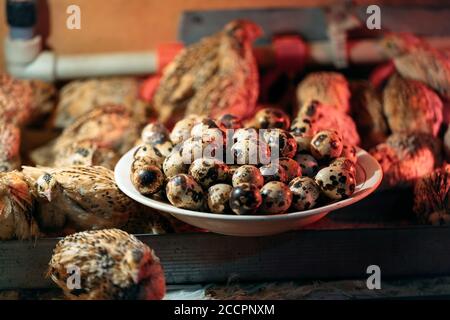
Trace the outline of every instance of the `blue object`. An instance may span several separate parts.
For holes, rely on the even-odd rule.
[[[34,28],[37,22],[37,11],[36,0],[7,0],[6,5],[7,22],[10,27],[10,37],[13,39],[32,39],[35,33]]]

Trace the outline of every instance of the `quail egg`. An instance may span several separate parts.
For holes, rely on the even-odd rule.
[[[278,157],[284,157],[293,158],[297,151],[297,143],[294,137],[288,132],[284,130],[280,129],[268,129],[263,132],[263,136],[264,140],[269,146],[271,150],[272,154],[275,158],[278,151]]]
[[[215,141],[223,144],[224,137],[223,132],[212,119],[206,118],[194,126],[191,131],[191,137],[197,138],[201,138],[205,142],[211,142]]]
[[[295,136],[299,136],[306,135],[310,136],[313,132],[313,128],[312,127],[313,121],[310,117],[306,116],[299,116],[293,120],[292,124],[290,128],[290,132]]]
[[[181,143],[189,138],[190,138],[192,129],[199,121],[199,116],[189,116],[177,122],[173,128],[171,134],[170,133],[170,138],[174,145]]]
[[[215,183],[222,182],[226,182],[228,178],[228,166],[224,163],[216,159],[210,158],[199,158],[194,161],[190,166],[189,173],[202,187],[207,188]]]
[[[330,167],[331,167],[335,166],[344,170],[346,170],[353,174],[356,178],[356,166],[354,162],[347,158],[341,157],[334,160],[330,163]]]
[[[285,112],[281,110],[276,108],[272,108],[268,107],[269,108],[264,108],[258,111],[253,119],[253,123],[256,129],[262,129],[277,128],[287,130],[290,125],[290,118]]]
[[[319,132],[315,135],[311,141],[310,148],[312,155],[317,159],[331,159],[339,157],[342,153],[343,145],[341,136],[335,131],[328,130],[324,130]]]
[[[170,134],[166,127],[162,123],[154,122],[149,124],[142,130],[141,137],[142,142],[153,146],[165,157],[169,155],[173,148],[172,140],[171,142],[170,138]]]
[[[231,114],[224,114],[218,118],[216,122],[219,128],[226,132],[227,129],[231,129],[235,130],[238,129],[242,127],[242,123],[240,119],[240,118]]]
[[[302,171],[302,175],[305,176],[311,177],[313,178],[319,170],[319,166],[317,160],[312,156],[308,154],[297,154],[294,159],[300,166]]]
[[[356,184],[354,175],[350,171],[342,169],[336,166],[330,166],[322,169],[318,172],[315,178],[316,183],[318,184],[324,194],[329,198],[337,200],[346,198],[353,194]]]
[[[312,178],[308,177],[297,177],[288,184],[293,196],[292,207],[300,211],[307,210],[313,208],[316,204],[319,198],[320,194],[320,188]]]
[[[300,166],[297,161],[293,159],[285,157],[283,157],[279,159],[279,163],[281,167],[283,167],[286,173],[287,179],[287,181],[291,181],[293,179],[297,177],[302,176],[302,171]]]
[[[240,215],[246,215],[253,214],[257,211],[260,206],[262,202],[262,198],[258,187],[254,185],[250,184],[242,184],[233,188],[230,194],[230,199],[229,201],[230,207],[235,214]]]
[[[146,195],[150,195],[155,193],[159,191],[162,187],[164,183],[165,179],[164,175],[160,168],[155,165],[151,165],[137,166],[133,162],[131,177],[132,182],[135,187],[141,194]]]
[[[259,168],[259,169],[264,180],[264,183],[267,183],[271,181],[280,181],[284,183],[288,181],[287,176],[286,170],[278,163],[269,163],[271,164],[264,165]]]
[[[154,147],[156,149],[165,157],[166,157],[171,153],[173,149],[173,145],[171,141],[169,141],[169,140],[165,142],[160,144],[155,144]]]
[[[169,178],[175,175],[183,173],[187,173],[190,165],[189,162],[187,163],[184,162],[183,159],[181,147],[179,145],[175,147],[175,148],[164,161],[163,164],[163,170],[165,175]]]
[[[233,188],[231,185],[225,184],[215,184],[208,189],[208,198],[207,200],[209,209],[213,213],[219,213],[217,214],[227,213],[231,211],[230,206],[230,195]]]
[[[252,140],[240,140],[234,144],[231,148],[231,154],[232,154],[236,164],[251,164],[255,165],[260,164],[266,164],[270,162],[271,152],[269,147],[266,143],[262,141]]]
[[[161,168],[163,163],[165,159],[164,155],[155,147],[149,144],[143,144],[138,147],[135,151],[133,155],[134,160],[147,164],[152,164],[157,166]]]
[[[210,142],[204,141],[200,138],[196,137],[192,137],[183,142],[181,146],[181,154],[183,158],[183,163],[191,163],[195,160],[201,158],[214,158],[221,159],[223,156],[223,145],[215,142]]]
[[[153,145],[157,144],[161,144],[167,141],[170,141],[170,133],[168,130],[162,123],[158,122],[153,122],[145,126],[141,133],[141,138],[143,142],[144,143]]]
[[[283,213],[287,211],[291,205],[292,201],[292,193],[288,186],[282,182],[276,181],[271,181],[266,184],[262,187],[260,192],[262,197],[262,203],[259,209],[260,212],[266,214],[279,214]]]
[[[213,128],[217,128],[218,130],[218,127],[214,120],[210,118],[205,118],[203,119],[192,127],[191,132],[191,136],[196,137],[201,137],[203,132],[207,129]]]
[[[236,169],[232,177],[232,186],[236,187],[242,184],[250,184],[254,185],[258,188],[261,188],[264,184],[264,179],[260,171],[257,167],[250,165],[243,165]]]
[[[239,142],[243,140],[257,140],[259,139],[259,135],[258,131],[254,128],[240,128],[236,130],[233,135],[233,141],[235,142]]]
[[[166,193],[167,197],[171,204],[178,208],[182,208],[194,210],[199,210],[204,208],[205,202],[205,197],[202,189],[200,185],[190,176],[186,174],[179,174],[170,178],[167,183],[166,188]]]
[[[340,157],[344,157],[349,159],[350,160],[354,163],[358,162],[357,161],[356,151],[356,147],[352,145],[346,144],[345,145],[344,143],[342,152],[340,156]]]

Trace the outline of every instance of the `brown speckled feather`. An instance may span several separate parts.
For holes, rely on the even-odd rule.
[[[63,128],[68,127],[80,116],[100,106],[107,104],[116,104],[125,106],[127,110],[134,111],[143,106],[139,106],[138,98],[139,82],[137,79],[128,77],[114,77],[106,78],[94,79],[71,81],[62,88],[60,92],[60,97],[55,117],[55,126]]]
[[[37,237],[39,234],[39,229],[33,215],[33,199],[29,187],[22,174],[16,171],[5,173],[0,173],[0,240],[19,239],[31,239]]]
[[[14,170],[19,169],[20,165],[20,156],[19,152],[20,144],[20,130],[15,125],[4,123],[0,123],[0,172],[6,172]]]
[[[398,72],[405,78],[421,81],[437,91],[443,96],[450,100],[450,58],[440,51],[432,47],[425,41],[410,34],[390,34],[383,39],[381,43],[384,50],[387,55],[393,58],[393,61]]]
[[[244,117],[254,109],[258,93],[258,75],[256,63],[252,53],[251,43],[262,32],[258,26],[248,21],[237,20],[226,25],[223,30],[214,35],[207,37],[183,50],[165,69],[159,86],[154,97],[154,108],[159,114],[159,120],[163,122],[174,122],[185,115],[192,114],[216,114],[226,112],[231,112]]]
[[[27,124],[36,118],[51,111],[55,102],[53,101],[56,91],[53,85],[37,80],[23,80],[15,79],[6,74],[0,74],[0,118],[16,125],[23,125]]]
[[[48,228],[61,228],[68,225],[78,230],[98,229],[123,226],[128,220],[130,213],[137,209],[135,203],[117,188],[112,171],[106,168],[98,166],[75,166],[64,168],[43,168],[23,167],[24,174],[34,180],[36,188],[35,193],[40,194],[39,186],[45,184],[45,179],[55,178],[56,184],[51,201],[41,195],[38,199],[41,207],[40,214],[40,221]],[[49,174],[48,178],[43,176]]]
[[[297,89],[297,99],[300,107],[300,111],[310,105],[312,101],[317,101],[323,104],[333,107],[342,112],[346,113],[350,110],[349,106],[350,92],[348,82],[342,74],[335,72],[314,72],[306,76],[299,85]]]
[[[54,148],[57,150],[65,147],[75,141],[85,140],[89,139],[97,141],[99,145],[113,149],[120,153],[128,151],[139,137],[139,125],[125,106],[113,105],[106,105],[101,107],[96,108],[80,117],[71,125],[65,129],[56,142]]]
[[[418,81],[405,79],[395,73],[389,80],[383,92],[383,105],[384,113],[388,121],[390,129],[394,133],[422,133],[437,136],[443,120],[443,105],[438,95],[424,84]]]
[[[158,258],[150,248],[133,236],[123,231],[115,229],[105,229],[107,230],[81,232],[67,237],[60,241],[56,247],[49,265],[48,274],[57,285],[62,288],[67,297],[73,299],[162,299],[165,293],[165,283],[164,274]],[[71,266],[79,268],[80,273],[81,289],[71,289],[66,285],[69,275],[67,269]]]

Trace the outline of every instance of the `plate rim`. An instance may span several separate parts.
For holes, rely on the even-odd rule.
[[[367,178],[359,184],[360,192],[355,195],[343,200],[336,201],[323,206],[307,210],[271,215],[266,215],[262,214],[256,215],[243,215],[221,214],[194,211],[176,207],[169,203],[165,203],[157,200],[151,199],[139,193],[132,184],[130,179],[131,163],[131,159],[134,152],[139,146],[136,146],[123,155],[117,163],[114,169],[114,175],[117,187],[129,197],[135,201],[151,208],[165,212],[175,216],[180,215],[195,218],[199,218],[211,220],[244,221],[252,222],[265,221],[294,220],[307,217],[321,213],[333,211],[350,205],[363,199],[375,191],[381,183],[383,176],[382,168],[375,158],[362,148],[356,147],[357,151],[357,158],[366,157],[374,165],[373,169],[374,173],[368,180]],[[123,176],[126,176],[131,186],[134,190],[130,190],[122,184]],[[357,163],[363,170],[367,176],[366,170],[361,163]],[[368,181],[372,181],[371,186],[366,186]],[[126,171],[125,175],[122,171],[124,167]]]

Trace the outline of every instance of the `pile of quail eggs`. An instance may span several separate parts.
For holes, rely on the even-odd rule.
[[[219,214],[251,215],[258,214],[279,214],[291,211],[298,211],[310,209],[320,204],[349,197],[355,191],[356,161],[356,150],[354,146],[345,145],[337,131],[329,130],[311,133],[309,129],[308,119],[296,119],[291,126],[290,119],[283,111],[273,108],[263,108],[251,120],[244,124],[238,118],[228,114],[216,119],[212,119],[199,116],[189,116],[176,123],[171,133],[160,123],[149,123],[142,132],[141,143],[135,151],[131,171],[131,178],[134,185],[141,194],[157,199],[166,199],[176,207],[199,211],[207,211]],[[274,149],[278,154],[274,160]]]

